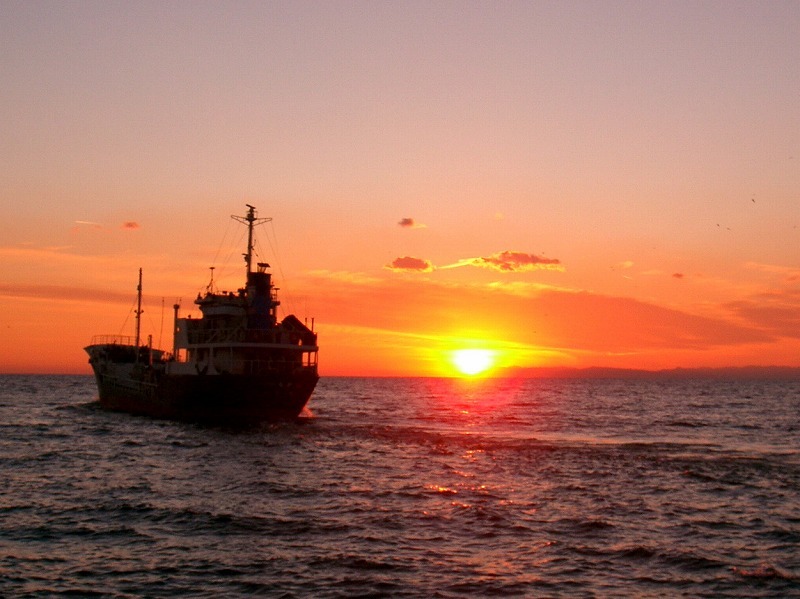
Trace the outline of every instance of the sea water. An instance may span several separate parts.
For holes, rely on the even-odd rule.
[[[204,427],[102,411],[91,376],[3,376],[0,383],[0,595],[7,597],[96,596],[129,597],[462,597],[471,596],[578,597],[800,597],[800,382],[487,380],[322,378],[302,419],[244,430]]]

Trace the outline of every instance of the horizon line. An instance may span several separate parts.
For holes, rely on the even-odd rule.
[[[452,379],[463,380],[544,379],[580,380],[643,379],[677,380],[681,379],[756,380],[775,380],[800,379],[800,366],[772,365],[750,365],[744,366],[700,367],[679,367],[655,369],[592,366],[584,367],[554,366],[543,366],[525,367],[515,366],[497,369],[484,375],[468,376],[377,374],[321,374],[319,378],[373,378],[396,379]],[[0,376],[83,376],[92,377],[93,373],[59,372],[1,372]]]

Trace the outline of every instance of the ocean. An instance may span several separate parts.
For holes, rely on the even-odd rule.
[[[245,430],[203,427],[102,411],[91,376],[1,376],[0,391],[0,596],[7,597],[490,597],[800,597],[800,381],[503,380],[322,378],[302,419]]]

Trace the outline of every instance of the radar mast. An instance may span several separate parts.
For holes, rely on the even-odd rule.
[[[231,218],[248,226],[248,234],[247,253],[243,255],[246,263],[247,275],[249,275],[252,271],[251,266],[252,262],[253,244],[253,230],[255,225],[271,221],[271,218],[256,218],[256,210],[254,206],[246,204],[248,211],[247,215],[243,217],[235,215],[231,215]]]

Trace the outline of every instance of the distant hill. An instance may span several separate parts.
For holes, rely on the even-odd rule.
[[[545,367],[539,368],[529,368],[513,367],[497,371],[494,376],[508,378],[547,378],[570,379],[625,379],[648,380],[678,380],[701,379],[724,380],[800,380],[800,367],[772,366],[749,366],[745,367],[710,368],[680,368],[660,370],[644,370],[594,367],[586,368]]]

